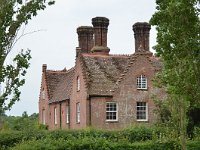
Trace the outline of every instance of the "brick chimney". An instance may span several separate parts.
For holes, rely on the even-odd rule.
[[[47,64],[43,64],[42,67],[42,72],[45,73],[46,73],[47,68]]]
[[[135,40],[135,53],[144,51],[145,52],[150,52],[149,49],[149,33],[151,28],[150,24],[149,24],[146,22],[138,22],[134,24],[133,27],[134,34]]]
[[[104,17],[94,17],[96,18],[92,18],[92,22],[94,30],[94,47],[92,48],[92,52],[99,54],[104,54],[108,55],[110,50],[107,46],[107,34],[109,22],[109,19],[108,19]]]
[[[80,52],[83,53],[90,53],[92,48],[94,44],[93,39],[93,27],[89,26],[81,26],[77,28],[78,39],[79,43]]]

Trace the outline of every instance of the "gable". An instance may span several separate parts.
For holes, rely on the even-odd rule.
[[[64,100],[69,99],[71,91],[72,81],[73,80],[74,68],[71,69],[67,71],[55,71],[47,70],[46,73],[46,82],[48,90],[49,96],[49,103],[60,101]]]
[[[129,63],[126,67],[124,73],[120,75],[115,85],[115,89],[114,90],[118,89],[122,84],[125,79],[129,79],[132,83],[133,81],[135,86],[136,83],[136,80],[138,76],[144,75],[148,78],[146,79],[152,79],[156,72],[161,70],[162,68],[162,64],[158,57],[144,53],[139,53],[141,54],[135,54],[131,56]]]
[[[98,55],[92,55],[86,54],[82,56],[82,61],[85,67],[85,72],[88,83],[88,89],[89,95],[109,96],[111,96],[115,84],[120,74],[124,72],[124,70],[128,64],[128,63],[130,56],[126,55],[117,55],[119,56],[113,55],[106,56]]]

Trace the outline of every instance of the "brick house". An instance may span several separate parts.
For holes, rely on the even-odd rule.
[[[127,127],[139,123],[146,123],[151,124],[155,122],[156,116],[153,111],[155,107],[152,99],[152,95],[162,95],[161,90],[153,87],[152,80],[156,72],[158,72],[161,68],[161,64],[158,58],[154,56],[149,50],[149,32],[151,28],[149,24],[144,22],[134,23],[133,28],[135,40],[135,53],[126,55],[117,55],[109,54],[110,50],[107,46],[107,33],[109,21],[106,17],[97,17],[92,19],[92,23],[93,27],[87,26],[82,26],[77,28],[79,45],[76,49],[76,57],[75,66],[68,70],[64,69],[59,71],[47,70],[47,65],[42,65],[42,79],[39,100],[39,122],[48,125],[49,129],[66,128],[70,129],[84,128],[90,126],[97,128],[114,129]]]

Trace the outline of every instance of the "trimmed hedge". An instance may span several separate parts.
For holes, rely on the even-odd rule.
[[[125,150],[139,149],[143,150],[150,149],[154,150],[167,149],[171,150],[172,149],[180,149],[180,146],[176,139],[172,138],[166,138],[165,134],[166,136],[168,130],[160,132],[161,129],[150,128],[144,127],[134,127],[136,128],[131,128],[117,131],[117,130],[110,131],[104,130],[87,129],[83,130],[60,130],[48,131],[44,130],[12,131],[6,131],[0,132],[0,149],[6,150],[7,149],[31,149],[37,150],[48,149],[56,149],[85,150],[83,149],[92,150],[115,150],[120,150],[127,149]],[[189,141],[187,144],[189,150],[200,149],[200,144],[199,140],[195,141]]]
[[[34,130],[32,131],[6,131],[0,132],[0,149],[8,149],[6,148],[11,147],[18,143],[21,143],[23,141],[34,140],[32,139],[36,140],[43,139],[47,137],[47,133],[49,132],[40,130]]]
[[[24,143],[22,143],[10,149],[13,150],[59,150],[108,150],[150,150],[148,149],[155,150],[178,150],[181,148],[180,147],[177,143],[173,141],[162,143],[155,143],[151,141],[141,142],[132,143],[124,142],[109,142],[108,140],[100,138],[95,139],[87,138],[83,138],[85,139],[77,140],[67,140],[61,139],[55,140],[49,139],[33,141],[29,141]]]
[[[78,139],[82,139],[86,137],[93,138],[102,138],[113,142],[117,142],[126,141],[131,143],[136,142],[150,140],[152,140],[153,134],[155,134],[154,130],[153,128],[141,127],[135,127],[137,128],[132,128],[121,130],[111,130],[113,131],[103,130],[88,129],[82,130],[57,130],[51,131],[41,130],[37,130],[17,131],[4,131],[0,132],[0,148],[6,148],[14,145],[21,142],[21,141],[36,140],[48,138],[56,140],[61,138],[65,140]]]

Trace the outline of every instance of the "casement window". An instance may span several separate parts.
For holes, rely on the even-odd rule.
[[[45,118],[46,120],[45,115],[45,109],[43,109],[42,112],[42,125],[43,123],[45,126],[46,122]]]
[[[80,77],[78,75],[77,80],[77,91],[80,91]]]
[[[146,79],[145,75],[141,75],[137,77],[137,89],[147,89],[147,77]]]
[[[55,106],[54,111],[54,124],[57,124],[57,108]]]
[[[43,101],[45,98],[45,92],[44,88],[43,88],[41,93]]]
[[[106,105],[106,121],[118,121],[118,106],[116,102],[107,102]]]
[[[66,107],[66,122],[68,125],[70,118],[70,110],[68,104]]]
[[[76,123],[80,123],[80,103],[77,103],[76,106]]]
[[[136,107],[137,113],[136,112],[137,117],[136,115],[137,121],[147,121],[148,119],[148,104],[145,102],[137,102],[137,107],[136,105],[137,109]]]

